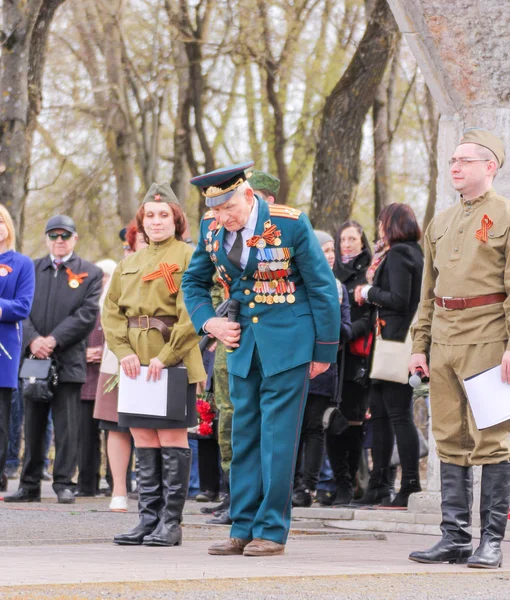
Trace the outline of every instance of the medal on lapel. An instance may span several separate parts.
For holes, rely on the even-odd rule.
[[[68,277],[68,283],[69,287],[73,289],[77,289],[83,282],[84,278],[89,277],[87,272],[77,274],[72,272],[69,268],[66,268],[66,272]]]
[[[12,272],[12,268],[9,266],[5,264],[0,264],[0,277],[5,277],[10,273]]]

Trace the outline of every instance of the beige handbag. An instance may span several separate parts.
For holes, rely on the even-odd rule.
[[[378,380],[394,382],[404,384],[408,383],[409,379],[409,375],[408,366],[410,361],[412,350],[411,325],[404,342],[383,339],[380,333],[375,337],[375,341],[370,378]]]

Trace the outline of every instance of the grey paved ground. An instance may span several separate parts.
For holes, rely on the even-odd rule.
[[[434,537],[391,533],[387,535],[347,532],[318,527],[316,523],[296,522],[285,555],[271,558],[219,557],[207,555],[207,548],[211,541],[228,536],[228,528],[203,525],[205,517],[199,514],[200,504],[189,502],[186,509],[183,546],[176,548],[120,547],[111,544],[112,534],[128,529],[136,523],[136,502],[131,500],[129,514],[108,513],[106,498],[83,499],[71,506],[56,505],[52,491],[45,486],[45,500],[41,504],[15,505],[0,503],[0,600],[11,598],[99,599],[122,598],[137,600],[146,598],[207,600],[221,598],[249,600],[260,599],[384,599],[405,600],[440,599],[508,600],[510,596],[510,569],[506,567],[495,572],[474,571],[462,565],[421,566],[406,559],[412,549],[429,547],[436,541]],[[504,551],[510,559],[510,543],[504,542]]]

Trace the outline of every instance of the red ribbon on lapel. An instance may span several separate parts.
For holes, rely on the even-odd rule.
[[[0,269],[4,269],[8,272],[6,273],[10,273],[12,272],[12,268],[9,266],[5,264],[0,264]]]
[[[281,231],[277,230],[277,226],[273,224],[263,232],[262,236],[255,235],[248,239],[246,243],[248,247],[252,247],[256,246],[257,242],[263,238],[268,244],[272,245],[277,237],[281,237]]]
[[[177,293],[178,289],[172,276],[173,273],[180,271],[180,267],[176,264],[160,263],[159,265],[159,269],[143,277],[142,276],[142,281],[146,282],[162,278],[164,278],[171,295]]]
[[[88,273],[87,272],[79,273],[78,274],[73,272],[68,268],[66,268],[66,272],[68,276],[68,282],[71,282],[72,280],[76,280],[80,286],[83,282],[84,278],[88,277]]]
[[[477,239],[483,243],[487,243],[488,239],[488,231],[493,225],[493,221],[485,213],[481,221],[481,229],[477,230],[475,234],[476,239]]]

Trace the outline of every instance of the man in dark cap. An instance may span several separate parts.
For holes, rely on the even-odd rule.
[[[510,498],[510,420],[482,430],[477,428],[462,384],[463,380],[501,364],[503,382],[510,383],[510,205],[510,201],[495,192],[492,186],[495,176],[504,163],[505,153],[503,142],[485,129],[469,129],[464,134],[449,163],[453,186],[461,194],[459,203],[439,214],[433,219],[425,235],[425,262],[422,292],[417,322],[413,329],[413,353],[410,364],[412,374],[419,369],[430,378],[430,393],[433,431],[441,464],[442,538],[432,549],[410,553],[410,560],[427,563],[468,563],[469,567],[498,568],[502,563],[501,542],[505,534]],[[472,465],[482,465],[481,498],[481,539],[479,547],[472,556],[471,515],[473,492]]]
[[[210,334],[228,346],[229,387],[234,409],[232,440],[233,452],[231,467],[231,518],[233,522],[230,539],[210,547],[209,553],[219,555],[269,556],[283,553],[289,530],[294,468],[309,378],[324,372],[336,359],[340,326],[338,295],[334,278],[306,215],[291,207],[268,203],[255,195],[245,173],[254,163],[248,162],[212,172],[192,179],[191,183],[200,188],[211,211],[205,214],[201,224],[198,245],[182,283],[187,308],[197,332]],[[229,319],[216,318],[211,301],[210,290],[214,273],[230,297],[232,310]],[[233,312],[237,305],[240,312],[234,320]]]
[[[55,458],[53,472],[53,488],[60,503],[71,503],[75,502],[73,476],[77,462],[78,414],[81,386],[85,382],[86,370],[86,338],[94,327],[98,312],[98,302],[102,285],[102,270],[77,256],[74,251],[78,237],[73,219],[64,215],[57,215],[48,220],[45,230],[48,255],[35,261],[35,272],[36,276],[34,301],[30,315],[23,323],[23,344],[27,352],[40,359],[53,358],[57,361],[59,380],[51,402],[29,400],[25,404],[25,453],[19,489],[15,494],[5,498],[5,502],[39,502],[44,462],[44,439],[50,408],[52,412],[55,437]]]

